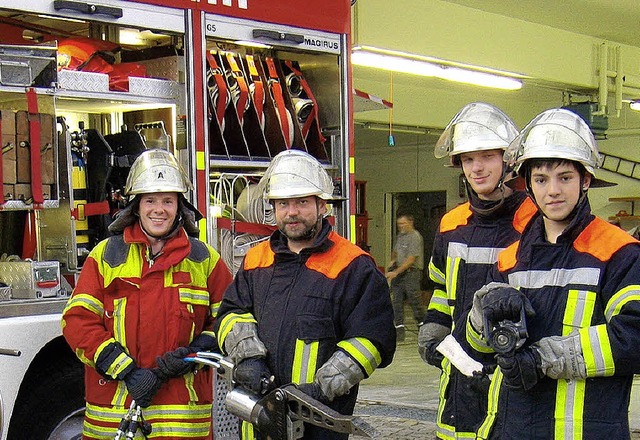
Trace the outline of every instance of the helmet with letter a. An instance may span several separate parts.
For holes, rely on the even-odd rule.
[[[151,149],[143,152],[134,162],[128,175],[125,187],[125,195],[132,196],[139,194],[144,194],[160,192],[175,192],[183,194],[187,193],[193,187],[186,173],[174,155],[168,151],[159,149]]]
[[[434,152],[436,158],[450,156],[450,166],[460,167],[460,155],[464,153],[497,149],[505,150],[513,139],[518,135],[518,129],[514,122],[501,110],[490,104],[482,102],[474,102],[464,106],[453,118],[444,130],[436,144]]]

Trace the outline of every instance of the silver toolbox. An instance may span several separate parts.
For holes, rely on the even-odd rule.
[[[60,70],[58,73],[58,84],[61,89],[68,90],[90,92],[109,92],[109,78],[108,74],[67,70]]]
[[[43,46],[8,45],[0,44],[0,85],[9,86],[21,86],[52,87],[56,81],[57,65],[57,47],[42,45]]]
[[[49,298],[58,296],[61,288],[60,271],[59,262],[55,261],[12,261],[10,262],[0,262],[0,280],[11,287],[11,297],[14,299],[26,299]]]

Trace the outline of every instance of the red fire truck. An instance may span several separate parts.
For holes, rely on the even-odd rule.
[[[0,213],[0,438],[73,438],[80,433],[84,405],[82,367],[61,336],[60,316],[86,255],[97,242],[106,237],[106,227],[123,202],[122,187],[132,161],[146,148],[165,148],[175,153],[190,174],[195,187],[191,200],[205,215],[200,228],[202,237],[218,249],[232,269],[248,248],[271,232],[272,212],[253,188],[272,157],[287,148],[304,149],[321,161],[334,178],[336,191],[347,199],[353,190],[352,91],[348,57],[350,45],[350,1],[330,0],[318,2],[239,0],[31,0],[27,2],[0,0],[0,138],[2,142]],[[348,238],[354,219],[349,201],[334,205],[335,229]]]

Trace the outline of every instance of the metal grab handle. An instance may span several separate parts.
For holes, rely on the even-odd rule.
[[[87,3],[84,3],[66,0],[54,0],[53,5],[55,10],[67,9],[90,15],[107,15],[116,18],[120,18],[123,16],[123,12],[122,8],[112,7]]]
[[[295,34],[262,29],[253,29],[253,38],[260,39],[260,38],[272,40],[277,41],[281,41],[288,42],[296,44],[300,44],[304,43],[304,36],[300,34]]]

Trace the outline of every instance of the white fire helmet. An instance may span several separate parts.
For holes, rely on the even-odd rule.
[[[562,159],[580,162],[593,177],[590,187],[612,185],[607,182],[595,178],[595,169],[601,165],[602,159],[598,151],[598,145],[588,125],[578,114],[566,109],[554,108],[542,112],[531,121],[511,144],[505,152],[504,159],[508,164],[514,167],[514,171],[520,174],[524,162],[529,159]]]
[[[514,122],[501,110],[489,104],[482,102],[473,102],[463,107],[448,124],[436,144],[434,152],[436,158],[441,158],[449,155],[451,162],[451,166],[460,166],[458,155],[464,153],[497,149],[505,149],[518,134],[518,129]]]
[[[192,185],[185,172],[173,154],[165,150],[157,149],[145,150],[136,160],[132,165],[126,181],[125,190],[125,195],[131,195],[144,194],[162,192],[170,192],[185,193],[192,189]]]
[[[282,152],[275,156],[266,171],[260,183],[265,189],[265,197],[269,200],[316,196],[325,200],[332,200],[334,187],[332,179],[317,159],[305,152],[299,150],[291,149]]]

